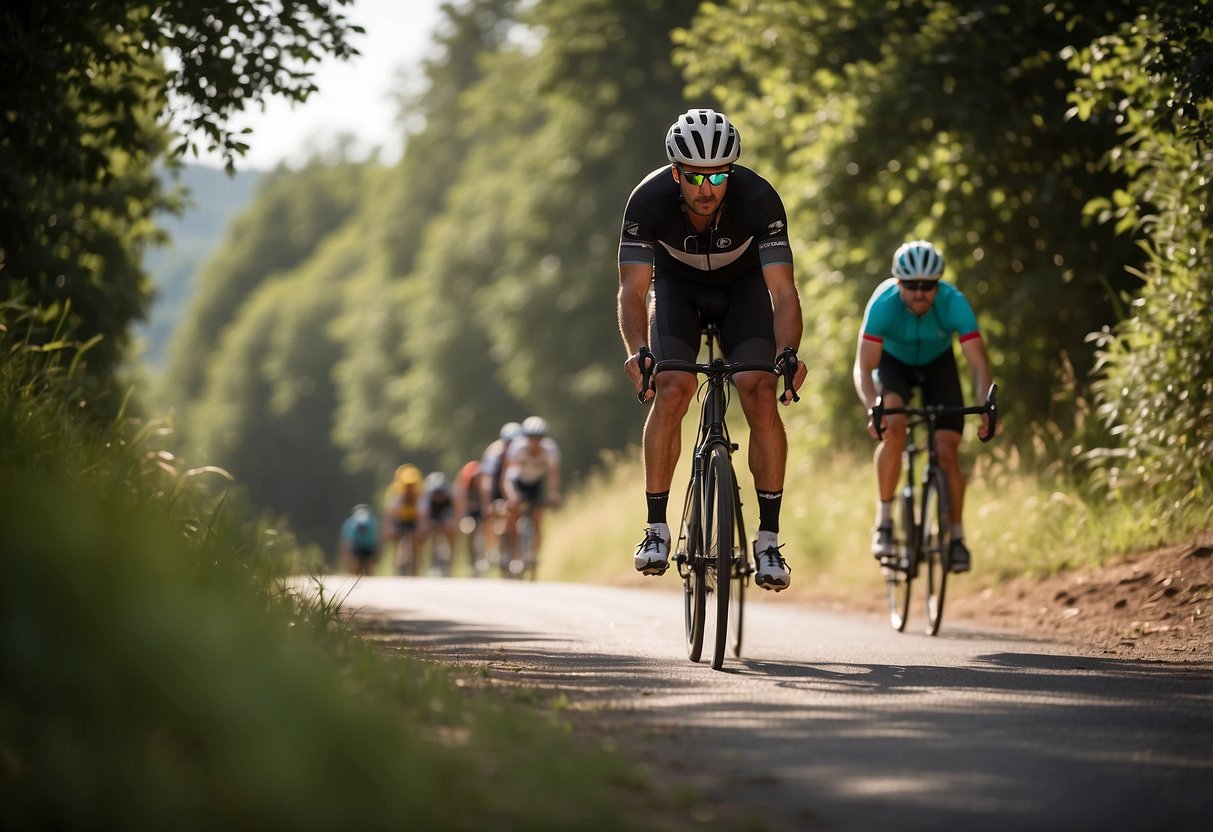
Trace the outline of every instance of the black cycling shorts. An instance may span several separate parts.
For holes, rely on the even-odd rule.
[[[522,502],[529,503],[534,506],[541,505],[544,482],[542,479],[533,483],[525,483],[515,479],[513,484]]]
[[[699,355],[704,324],[712,322],[718,323],[725,358],[730,361],[774,361],[776,353],[772,301],[761,271],[749,274],[722,286],[708,286],[677,277],[657,276],[654,281],[654,308],[651,317],[650,346],[656,360],[671,359],[696,362]]]
[[[963,396],[956,362],[952,349],[947,349],[931,363],[921,366],[909,365],[892,356],[887,350],[882,353],[877,369],[876,379],[879,389],[897,392],[908,406],[913,388],[921,388],[923,404],[956,407],[963,407]],[[936,424],[938,428],[963,433],[964,417],[960,414],[949,414],[938,418]]]

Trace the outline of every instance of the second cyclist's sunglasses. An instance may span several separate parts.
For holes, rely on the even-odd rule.
[[[698,187],[702,185],[705,179],[713,186],[718,186],[724,183],[731,174],[731,170],[712,173],[703,173],[687,171],[686,169],[679,166],[679,171],[681,175],[691,186]]]
[[[938,286],[938,281],[934,280],[899,280],[900,285],[909,291],[928,293],[934,291]]]

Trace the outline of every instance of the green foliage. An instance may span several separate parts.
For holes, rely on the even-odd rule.
[[[1019,435],[1056,417],[1050,380],[1067,355],[1083,384],[1095,358],[1085,334],[1118,319],[1115,298],[1138,283],[1122,266],[1139,261],[1131,244],[1104,228],[1084,228],[1078,213],[1083,200],[1124,185],[1123,177],[1096,164],[1116,139],[1111,125],[1067,122],[1064,116],[1073,75],[1057,54],[1068,44],[1088,42],[1112,21],[1132,17],[1135,3],[1105,3],[1097,20],[1073,4],[1022,4],[829,0],[740,0],[705,7],[692,26],[677,36],[677,61],[685,70],[693,94],[717,96],[743,132],[746,160],[777,183],[789,210],[806,317],[806,350],[813,371],[806,410],[794,417],[823,444],[863,434],[849,379],[862,304],[887,270],[892,251],[904,240],[925,235],[942,247],[949,277],[966,292],[978,313],[1005,398],[1008,430]]]
[[[332,440],[337,404],[334,375],[339,349],[330,326],[343,297],[339,288],[365,265],[358,224],[351,224],[342,235],[330,235],[306,265],[263,282],[234,313],[205,366],[208,373],[204,390],[186,412],[188,445],[197,453],[231,470],[260,506],[288,517],[295,531],[308,541],[329,545],[351,505],[370,500],[373,479],[367,473],[353,474],[343,471],[341,455]]]
[[[162,402],[187,410],[190,403],[203,394],[208,363],[204,358],[212,354],[242,307],[262,285],[276,275],[286,274],[310,258],[329,235],[349,222],[362,205],[368,165],[343,162],[335,165],[313,163],[297,172],[278,170],[263,180],[250,207],[231,224],[227,238],[199,272],[197,290],[167,350]]]
[[[423,126],[409,137],[396,177],[386,237],[387,276],[363,275],[340,331],[352,335],[339,380],[342,404],[337,434],[353,465],[362,467],[433,452],[448,471],[481,452],[504,421],[542,412],[552,422],[571,472],[587,469],[603,446],[618,446],[638,435],[641,419],[626,392],[614,322],[615,261],[619,216],[631,186],[663,160],[660,142],[671,116],[684,108],[680,80],[668,60],[668,32],[690,18],[694,3],[540,2],[520,17],[513,2],[485,1],[447,9],[441,54],[425,67],[429,87],[410,104]]]
[[[638,435],[641,420],[627,393],[614,317],[615,257],[620,213],[632,186],[662,161],[661,140],[672,116],[684,108],[680,80],[668,61],[668,32],[690,18],[693,3],[577,1],[536,3],[520,21],[536,39],[521,38],[479,58],[485,74],[459,96],[457,141],[469,140],[453,181],[448,182],[443,211],[432,218],[409,279],[418,286],[399,362],[408,362],[400,389],[398,435],[405,445],[442,448],[448,466],[478,454],[505,421],[540,412],[550,420],[571,471],[585,471],[603,447],[619,446]],[[450,366],[475,368],[470,378],[455,370],[455,384],[433,384]]]
[[[203,146],[221,150],[230,163],[246,148],[225,126],[231,115],[275,93],[303,101],[315,88],[307,67],[328,53],[342,57],[352,53],[346,39],[361,29],[349,25],[337,10],[350,1],[264,3],[249,0],[199,3],[183,0],[155,3],[67,0],[53,4],[25,2],[7,5],[0,15],[0,110],[4,128],[0,135],[0,300],[19,296],[44,313],[29,320],[29,338],[36,344],[49,335],[40,322],[68,316],[69,327],[81,341],[102,336],[83,366],[94,395],[107,389],[128,345],[130,325],[145,316],[151,289],[140,266],[145,247],[159,238],[154,215],[177,205],[153,174],[157,159]],[[169,130],[179,130],[176,146],[169,150]]]
[[[1168,514],[1208,505],[1213,481],[1213,317],[1210,313],[1213,277],[1208,267],[1212,231],[1208,212],[1213,191],[1213,152],[1207,138],[1213,102],[1207,69],[1213,58],[1213,10],[1206,5],[1175,7],[1165,4],[1158,15],[1144,15],[1071,55],[1071,64],[1085,76],[1072,98],[1079,118],[1110,121],[1120,126],[1122,142],[1109,156],[1110,165],[1130,176],[1124,191],[1088,204],[1088,211],[1137,236],[1148,258],[1140,274],[1146,285],[1130,307],[1128,317],[1093,340],[1101,346],[1101,378],[1097,386],[1100,413],[1118,440],[1114,445],[1093,450],[1089,456],[1100,463],[1101,480],[1118,498],[1162,502]]]

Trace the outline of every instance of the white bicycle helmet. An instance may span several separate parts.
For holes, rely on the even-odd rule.
[[[514,421],[510,421],[503,424],[499,432],[499,438],[503,441],[509,442],[521,434],[522,428],[518,422]]]
[[[525,437],[543,437],[547,435],[548,431],[548,426],[546,420],[539,416],[530,416],[522,422],[522,432]]]
[[[902,244],[894,254],[892,260],[892,276],[900,280],[939,280],[944,269],[944,258],[931,243],[925,240],[916,240]]]
[[[666,138],[667,156],[672,163],[711,167],[734,163],[740,155],[741,149],[740,136],[727,117],[710,109],[691,109],[680,116],[668,130]]]

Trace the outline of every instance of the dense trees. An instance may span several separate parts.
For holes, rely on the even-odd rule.
[[[272,94],[303,101],[314,89],[307,66],[325,54],[350,55],[349,36],[356,31],[337,10],[351,0],[277,3],[271,6],[252,0],[129,2],[122,0],[66,0],[56,3],[8,3],[0,14],[0,106],[0,298],[18,298],[39,311],[26,335],[36,344],[54,337],[65,322],[82,341],[101,336],[89,353],[86,368],[100,387],[107,383],[124,355],[132,323],[145,315],[151,291],[140,265],[143,250],[158,237],[153,215],[175,204],[153,173],[156,161],[198,146],[222,150],[231,161],[245,146],[226,126],[230,116]]]
[[[1209,6],[1150,0],[961,3],[944,0],[681,0],[470,0],[444,7],[446,20],[420,90],[404,101],[408,140],[399,165],[324,163],[276,174],[203,272],[199,293],[171,351],[165,386],[191,444],[248,481],[257,501],[322,529],[404,458],[451,471],[491,439],[502,421],[540,412],[552,422],[573,472],[586,471],[602,452],[638,440],[643,414],[628,393],[614,320],[615,250],[620,211],[634,182],[664,161],[660,141],[671,118],[691,103],[722,106],[744,131],[746,163],[775,181],[790,211],[806,320],[804,356],[813,368],[803,405],[789,412],[793,430],[823,445],[846,444],[863,430],[847,377],[861,306],[898,243],[914,235],[934,238],[980,313],[1009,409],[1010,442],[1048,434],[1050,459],[1113,459],[1104,480],[1119,487],[1129,480],[1206,495],[1213,455],[1208,252],[1211,26]],[[92,35],[27,11],[13,30],[35,37],[1,59],[33,78],[40,45],[81,44],[53,57],[99,68],[85,82],[76,63],[51,75],[75,80],[82,118],[61,128],[72,140],[42,158],[31,137],[61,115],[7,89],[0,100],[23,128],[0,138],[0,219],[13,224],[3,274],[50,309],[68,297],[114,352],[97,365],[113,367],[126,326],[147,305],[138,252],[156,234],[148,217],[167,198],[149,174],[151,161],[182,139],[164,131],[168,87],[191,95],[200,118],[190,135],[237,152],[239,142],[221,127],[236,103],[270,91],[304,95],[307,78],[273,70],[275,62],[343,51],[348,30],[329,4],[290,4],[263,27],[213,27],[235,3],[129,6],[126,24],[107,3],[71,4]],[[270,49],[263,38],[321,32],[297,48]],[[162,47],[186,55],[179,71],[154,62]],[[1103,420],[1080,420],[1091,399],[1100,404]],[[311,28],[290,23],[307,8],[318,15]]]
[[[1120,438],[1116,444],[1091,450],[1114,495],[1134,494],[1126,485],[1145,485],[1144,493],[1165,512],[1208,505],[1213,469],[1213,272],[1209,269],[1213,176],[1213,8],[1208,4],[1164,4],[1113,29],[1083,49],[1070,51],[1072,66],[1084,76],[1072,96],[1077,117],[1108,121],[1117,126],[1121,140],[1109,159],[1111,167],[1128,175],[1125,189],[1088,205],[1088,210],[1135,234],[1147,258],[1140,274],[1145,285],[1125,317],[1099,337],[1102,364],[1097,389],[1102,419]]]

